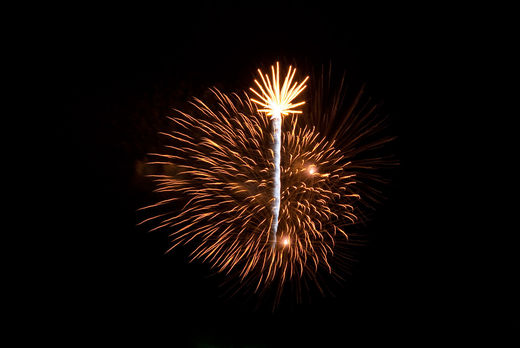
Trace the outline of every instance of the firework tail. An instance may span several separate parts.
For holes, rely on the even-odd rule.
[[[279,220],[280,203],[281,181],[280,175],[281,175],[280,165],[281,151],[281,123],[282,121],[280,112],[276,112],[273,116],[274,140],[274,175],[273,180],[274,184],[273,191],[273,215],[272,232],[271,230],[273,244],[272,247],[276,247],[277,237],[277,232]]]

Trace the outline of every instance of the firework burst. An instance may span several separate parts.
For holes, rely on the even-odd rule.
[[[180,245],[190,245],[190,260],[200,260],[208,263],[217,271],[238,276],[241,284],[250,284],[255,291],[263,291],[274,284],[278,299],[287,280],[316,279],[316,274],[322,270],[334,274],[330,259],[334,258],[338,241],[348,241],[349,237],[346,227],[359,222],[359,208],[360,192],[357,188],[359,168],[366,168],[367,160],[354,163],[348,153],[353,150],[338,142],[334,136],[328,137],[322,134],[312,125],[295,117],[289,118],[281,128],[281,115],[302,113],[296,109],[304,103],[291,103],[305,87],[306,78],[300,83],[292,83],[295,72],[291,67],[282,86],[279,82],[279,65],[272,67],[272,80],[260,74],[264,86],[255,80],[259,91],[251,90],[261,100],[251,99],[246,93],[227,95],[211,88],[214,101],[204,101],[194,98],[192,112],[176,111],[176,115],[169,118],[174,126],[174,131],[161,133],[167,140],[164,153],[151,153],[149,164],[162,167],[162,173],[152,175],[157,185],[156,191],[165,198],[142,209],[154,209],[156,214],[140,222],[155,224],[152,230],[165,229],[169,231],[172,241],[171,250]]]

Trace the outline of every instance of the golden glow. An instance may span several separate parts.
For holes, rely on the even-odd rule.
[[[290,239],[287,237],[283,239],[283,245],[286,247],[290,245]]]
[[[314,174],[318,171],[317,170],[316,166],[312,165],[308,167],[308,170],[309,174],[313,175]]]
[[[294,109],[306,103],[304,101],[293,104],[292,101],[306,88],[305,84],[309,77],[308,76],[300,83],[292,81],[297,70],[289,66],[288,72],[284,80],[283,85],[280,86],[280,73],[279,62],[276,62],[276,71],[273,65],[271,69],[272,74],[271,79],[268,74],[264,75],[260,69],[258,69],[262,84],[255,79],[254,81],[258,88],[258,91],[252,88],[249,89],[261,100],[251,98],[252,101],[262,107],[259,111],[264,112],[269,116],[286,115],[291,114],[299,114],[303,112]]]

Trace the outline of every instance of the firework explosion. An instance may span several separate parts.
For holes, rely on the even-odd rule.
[[[162,166],[162,174],[151,175],[157,184],[156,192],[163,194],[165,198],[142,209],[153,208],[156,214],[140,223],[154,223],[152,230],[167,229],[172,239],[171,250],[180,245],[191,245],[190,261],[203,260],[220,272],[237,275],[241,283],[253,284],[254,291],[262,291],[274,285],[279,296],[287,280],[316,279],[316,273],[322,270],[334,273],[330,260],[335,256],[337,242],[350,239],[345,227],[359,222],[360,189],[356,189],[357,176],[368,163],[376,163],[382,159],[353,162],[349,155],[354,151],[352,142],[338,142],[335,137],[327,137],[319,133],[314,126],[296,117],[286,117],[282,128],[281,115],[302,113],[293,109],[304,103],[291,104],[292,100],[304,89],[306,80],[292,84],[295,71],[290,68],[281,89],[279,82],[279,64],[275,70],[272,66],[272,80],[260,73],[263,85],[255,81],[260,91],[251,90],[262,100],[250,99],[246,93],[226,95],[215,89],[211,89],[214,100],[205,102],[194,97],[192,113],[177,111],[175,116],[169,117],[174,125],[174,131],[162,134],[167,140],[164,153],[148,154],[155,159],[149,164]],[[364,130],[366,134],[371,133],[376,125]],[[352,140],[363,134],[354,132]],[[388,140],[375,142],[375,147]]]

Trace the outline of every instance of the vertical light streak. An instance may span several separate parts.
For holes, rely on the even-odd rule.
[[[274,181],[273,190],[273,195],[274,199],[272,211],[273,211],[272,236],[273,243],[271,247],[275,247],[277,240],[277,234],[279,219],[280,204],[281,190],[281,171],[280,167],[281,157],[281,113],[275,112],[272,119],[273,120],[274,136],[274,172],[273,183]]]
[[[277,233],[279,221],[281,182],[280,175],[281,175],[280,164],[282,115],[286,116],[290,114],[299,114],[303,112],[293,109],[306,103],[303,101],[292,105],[292,101],[306,88],[305,84],[308,79],[308,76],[300,83],[292,81],[297,70],[289,66],[288,72],[285,78],[282,86],[280,86],[280,72],[279,63],[276,61],[276,71],[273,65],[271,67],[272,77],[267,74],[263,75],[260,69],[257,69],[262,81],[261,85],[257,80],[253,80],[259,89],[259,92],[250,87],[250,90],[261,99],[259,100],[252,99],[250,100],[265,108],[258,111],[265,112],[273,120],[274,158],[273,195],[274,200],[272,208],[273,218],[271,227],[272,247],[275,247],[277,242]]]

